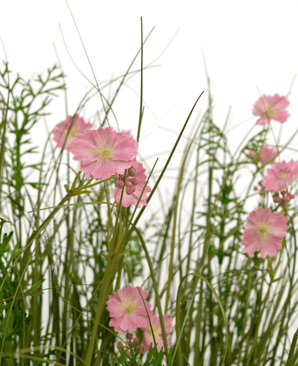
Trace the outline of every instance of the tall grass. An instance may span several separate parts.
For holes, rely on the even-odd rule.
[[[0,323],[0,365],[156,365],[178,366],[193,365],[294,366],[298,364],[297,330],[293,338],[289,340],[289,329],[298,324],[295,315],[297,304],[297,283],[295,276],[297,246],[294,222],[297,212],[291,200],[285,209],[289,220],[285,248],[269,261],[262,259],[257,251],[250,259],[241,246],[246,219],[250,212],[244,208],[248,199],[254,199],[255,206],[269,207],[272,211],[281,212],[282,207],[272,201],[268,192],[263,196],[251,190],[264,174],[264,168],[253,164],[247,153],[251,150],[258,152],[268,141],[271,125],[262,126],[250,139],[244,137],[235,154],[230,153],[225,132],[227,120],[222,130],[215,123],[212,115],[213,107],[208,76],[208,92],[198,96],[191,111],[186,113],[184,124],[160,174],[154,172],[155,164],[150,167],[149,182],[152,189],[147,202],[155,195],[178,145],[181,146],[185,128],[193,117],[195,106],[204,98],[208,98],[208,107],[185,146],[171,199],[161,201],[163,210],[157,209],[150,216],[145,206],[138,210],[133,206],[126,208],[114,203],[115,179],[97,182],[85,179],[83,174],[76,170],[70,153],[55,146],[50,133],[41,154],[35,154],[38,147],[33,145],[30,136],[36,124],[45,116],[52,97],[60,97],[66,86],[65,75],[57,65],[32,80],[26,81],[18,75],[14,80],[5,62],[0,75],[1,136],[0,165]],[[109,326],[110,318],[106,302],[115,290],[142,282],[142,289],[150,291],[146,301],[151,302],[153,311],[160,316],[165,349],[158,353],[156,347],[140,355],[131,348],[131,343]],[[72,114],[79,113],[91,97],[90,92],[100,93],[103,106],[94,121],[106,126],[120,90],[133,74],[140,73],[140,103],[138,129],[132,133],[139,140],[144,112],[143,101],[143,73],[149,66],[143,67],[143,34],[141,47],[125,74],[100,86],[97,82]],[[167,346],[163,317],[166,312],[174,319],[174,330],[170,334],[171,345]],[[235,183],[244,173],[247,177],[246,195],[236,193]],[[104,89],[120,79],[113,95],[104,95]],[[116,346],[119,340],[130,346],[131,357]],[[203,185],[207,187],[207,197],[199,192],[203,173],[208,173]],[[297,134],[298,129],[283,148],[277,141],[275,148],[282,148],[279,159]],[[141,70],[130,71],[139,53],[141,57]],[[135,335],[142,337],[139,328]],[[120,122],[120,130],[127,128]]]

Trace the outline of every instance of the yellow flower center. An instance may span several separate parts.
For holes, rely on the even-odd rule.
[[[101,158],[105,159],[115,155],[113,153],[111,150],[112,149],[103,149],[105,150],[101,150],[100,153]]]
[[[261,235],[263,240],[264,239],[266,238],[266,235],[269,229],[267,228],[269,227],[264,224],[261,224],[259,227],[259,232]]]
[[[78,129],[74,128],[72,129],[71,130],[68,136],[68,137],[73,138],[75,138],[75,134],[78,133]]]
[[[152,324],[152,327],[154,334],[158,331],[158,327],[157,327]],[[151,337],[152,335],[151,327],[149,325],[148,333]]]
[[[288,167],[284,167],[286,168],[280,170],[279,173],[279,177],[278,174],[276,174],[277,178],[281,178],[279,179],[284,180],[285,176],[285,174],[287,174],[291,173],[291,171]]]
[[[100,160],[105,161],[106,159],[114,157],[114,147],[108,144],[105,144],[105,145],[98,147],[95,148],[94,151],[95,154],[98,155]]]
[[[135,304],[129,301],[127,301],[124,306],[125,309],[128,314],[132,313],[135,309],[136,305],[135,307]]]
[[[268,115],[272,116],[272,114],[273,116],[275,112],[275,108],[271,106],[269,106],[266,111]]]

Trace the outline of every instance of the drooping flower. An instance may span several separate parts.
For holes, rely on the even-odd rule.
[[[243,234],[243,238],[241,245],[245,246],[243,250],[244,253],[248,253],[249,257],[252,257],[253,253],[259,250],[262,258],[265,259],[266,255],[271,257],[276,256],[276,249],[282,249],[281,241],[286,235],[286,230],[290,227],[286,225],[289,217],[285,217],[285,212],[272,212],[267,206],[264,210],[261,206],[256,210],[251,212],[246,220],[246,228]]]
[[[81,161],[80,170],[85,172],[85,178],[93,178],[97,180],[108,178],[116,174],[123,174],[125,170],[131,166],[131,160],[135,158],[137,154],[138,144],[129,132],[124,132],[118,133],[111,127],[100,127],[96,130],[88,131],[87,129],[84,133],[77,134],[75,147],[71,151],[75,155],[72,159]]]
[[[265,125],[270,122],[271,119],[278,121],[282,123],[286,122],[286,121],[290,114],[284,110],[289,104],[286,97],[282,96],[282,97],[277,94],[273,95],[275,96],[270,96],[264,95],[257,100],[253,107],[253,114],[262,117],[257,120],[257,125]]]
[[[272,165],[273,169],[267,168],[267,174],[263,179],[263,185],[265,190],[273,192],[279,192],[288,188],[298,177],[298,161],[294,162],[293,158],[290,162],[286,163],[285,161],[274,163]]]
[[[147,313],[143,302],[138,289],[131,286],[127,288],[123,287],[120,291],[120,289],[113,294],[115,295],[110,295],[106,305],[108,305],[107,309],[110,313],[111,318],[109,325],[114,327],[116,332],[120,331],[125,334],[126,330],[135,331],[139,327],[146,325]],[[151,305],[148,301],[144,301],[150,317],[154,313],[150,309]],[[138,287],[144,299],[148,296],[149,291],[143,291],[141,287]]]
[[[266,164],[273,159],[279,154],[280,150],[274,151],[273,147],[271,150],[268,146],[266,146],[258,153],[257,153],[254,151],[250,150],[248,151],[248,155],[252,158],[255,163],[257,163],[257,158],[262,164]]]
[[[144,174],[145,170],[142,164],[138,162],[134,159],[131,163],[131,165],[126,174],[125,181],[124,180],[124,174],[117,175],[116,187],[114,191],[114,197],[117,204],[121,203],[120,202],[122,188],[125,184],[122,200],[122,206],[127,207],[132,204],[136,206],[145,184],[147,179],[146,175]],[[142,205],[147,206],[147,193],[151,192],[151,188],[147,185],[143,193],[140,201],[138,205],[138,209]]]
[[[162,334],[162,331],[160,323],[160,317],[155,314],[152,316],[150,316],[150,319],[156,343],[157,343],[157,349],[159,353],[161,349],[163,346],[163,352],[164,350],[164,346]],[[155,346],[151,328],[150,325],[148,318],[147,321],[146,327],[139,327],[143,330],[144,334],[143,343],[145,349],[149,352],[150,348],[150,344],[152,343],[152,348]],[[164,315],[164,322],[166,335],[168,336],[171,331],[173,330],[173,326],[169,325],[174,319],[175,318],[170,318],[168,313]],[[167,339],[167,346],[171,343],[169,339]]]
[[[58,143],[57,146],[62,148],[65,140],[66,140],[64,147],[65,150],[69,151],[74,146],[75,138],[77,133],[83,133],[87,130],[92,128],[91,122],[85,122],[83,118],[76,114],[73,116],[69,115],[65,121],[59,122],[53,132],[54,135],[53,140]]]

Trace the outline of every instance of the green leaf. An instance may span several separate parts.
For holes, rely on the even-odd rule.
[[[30,294],[46,280],[44,279],[41,280],[36,283],[29,289],[24,292],[25,297],[26,296]],[[41,294],[39,293],[35,293],[34,295]]]

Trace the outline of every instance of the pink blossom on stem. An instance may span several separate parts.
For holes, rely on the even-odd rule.
[[[243,238],[241,245],[245,245],[243,252],[249,254],[249,257],[252,257],[253,253],[259,250],[262,258],[265,259],[266,255],[271,257],[276,256],[276,249],[281,249],[281,241],[286,235],[286,230],[290,227],[286,225],[289,217],[284,217],[285,212],[278,212],[280,213],[272,212],[267,206],[264,210],[261,206],[256,210],[251,212],[246,221],[246,228],[243,234]]]
[[[120,331],[124,333],[128,330],[135,331],[138,327],[145,326],[147,318],[147,313],[143,302],[138,289],[131,286],[127,288],[123,287],[122,289],[115,292],[113,296],[111,294],[107,303],[107,309],[110,313],[111,318],[109,325],[114,327],[116,332]],[[154,313],[150,309],[151,305],[148,301],[144,301],[150,317]],[[149,291],[143,291],[141,287],[138,287],[144,299],[148,296]]]
[[[160,320],[159,316],[155,315],[150,316],[150,320],[152,324],[152,327],[156,343],[158,344],[157,347],[159,353],[162,347],[164,352],[164,345],[163,341],[161,325],[160,324]],[[146,327],[139,327],[142,329],[144,333],[143,344],[145,349],[149,352],[150,348],[150,344],[152,343],[152,349],[154,346],[154,341],[149,321],[147,318],[147,322]],[[170,318],[168,313],[164,315],[165,330],[167,337],[172,330],[173,330],[173,326],[169,325],[174,319],[175,318]],[[170,345],[170,341],[171,340],[167,339],[167,345]]]
[[[264,190],[274,192],[279,192],[288,188],[293,182],[297,180],[298,176],[298,161],[294,162],[293,158],[290,162],[286,163],[285,161],[274,163],[272,165],[273,169],[267,168],[267,174],[263,179]]]
[[[92,124],[90,122],[86,123],[83,118],[75,114],[74,116],[68,115],[67,119],[57,124],[57,125],[53,132],[54,135],[53,140],[58,143],[57,146],[62,148],[65,140],[66,140],[64,147],[65,150],[69,151],[74,145],[76,138],[76,133],[84,133],[84,131],[92,128]]]
[[[127,171],[125,181],[124,183],[124,174],[118,174],[117,177],[116,187],[114,191],[114,197],[117,204],[121,203],[120,202],[122,188],[125,184],[122,200],[122,206],[127,207],[132,204],[136,206],[145,184],[147,179],[146,175],[144,174],[145,170],[142,163],[138,163],[135,159],[131,162],[131,165]],[[147,206],[147,195],[152,189],[147,185],[143,193],[140,201],[138,205],[138,209],[142,205]]]
[[[257,125],[265,125],[270,122],[271,119],[278,121],[282,123],[286,122],[287,118],[289,117],[289,113],[283,109],[289,105],[289,101],[287,101],[286,97],[282,96],[282,97],[277,94],[273,96],[268,96],[264,95],[257,100],[253,107],[253,114],[262,117],[257,120]]]
[[[279,154],[280,150],[277,150],[275,153],[274,149],[271,149],[267,147],[269,146],[265,146],[259,153],[254,152],[256,151],[249,150],[248,154],[253,160],[256,164],[259,161],[264,164],[266,164],[273,159]],[[257,159],[258,157],[258,161]]]
[[[96,130],[88,131],[76,135],[76,142],[75,146],[71,151],[75,155],[72,159],[82,161],[79,169],[85,173],[85,178],[93,178],[97,180],[108,178],[116,174],[123,174],[125,170],[131,166],[131,160],[137,156],[138,143],[132,136],[129,131],[118,133],[111,127],[104,128],[100,127]]]

